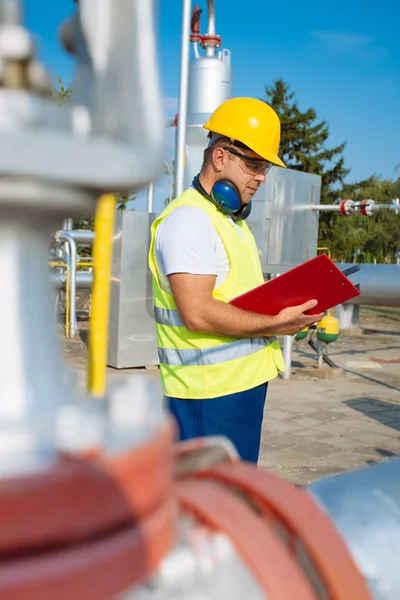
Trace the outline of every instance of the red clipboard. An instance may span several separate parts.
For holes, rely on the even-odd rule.
[[[274,316],[287,307],[299,305],[311,299],[318,299],[318,305],[305,313],[311,315],[321,313],[356,296],[360,295],[360,291],[330,259],[325,254],[321,254],[269,281],[231,300],[230,304],[242,309],[262,314]]]

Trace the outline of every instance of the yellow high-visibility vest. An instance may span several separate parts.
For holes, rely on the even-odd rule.
[[[233,223],[210,202],[194,189],[188,189],[172,202],[153,223],[149,256],[149,265],[153,275],[154,308],[161,379],[164,395],[185,399],[195,399],[212,398],[239,392],[261,385],[277,376],[278,371],[284,371],[285,367],[279,344],[276,338],[232,338],[204,333],[195,333],[188,330],[181,320],[172,295],[162,288],[155,256],[155,236],[158,225],[176,208],[182,206],[194,206],[202,209],[209,215],[224,244],[230,264],[230,271],[225,281],[213,291],[214,298],[224,303],[264,282],[258,252],[253,235],[244,221],[238,222],[242,235],[237,230]]]

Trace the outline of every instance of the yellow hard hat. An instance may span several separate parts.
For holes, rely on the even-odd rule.
[[[285,165],[278,156],[281,129],[278,115],[270,106],[261,100],[245,97],[238,97],[227,100],[216,109],[203,127],[210,131],[240,142],[270,162],[285,168]]]

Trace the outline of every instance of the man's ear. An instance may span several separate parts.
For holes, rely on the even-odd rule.
[[[222,148],[218,147],[214,149],[213,154],[213,159],[214,167],[217,172],[222,172],[224,168],[226,159],[225,151]]]

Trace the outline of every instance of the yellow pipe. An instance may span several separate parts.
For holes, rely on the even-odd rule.
[[[95,238],[93,246],[93,260],[94,270],[89,337],[88,390],[92,396],[99,397],[105,395],[107,349],[108,345],[108,325],[109,317],[112,240],[116,200],[113,194],[102,195],[98,201],[95,219]]]
[[[60,262],[51,262],[48,264],[52,267],[65,267],[66,286],[65,291],[66,295],[65,308],[65,334],[66,338],[70,338],[69,315],[69,269],[68,264]]]
[[[321,251],[326,250],[327,252],[328,258],[331,258],[331,253],[329,248],[327,247],[319,247],[318,246],[317,251]]]

